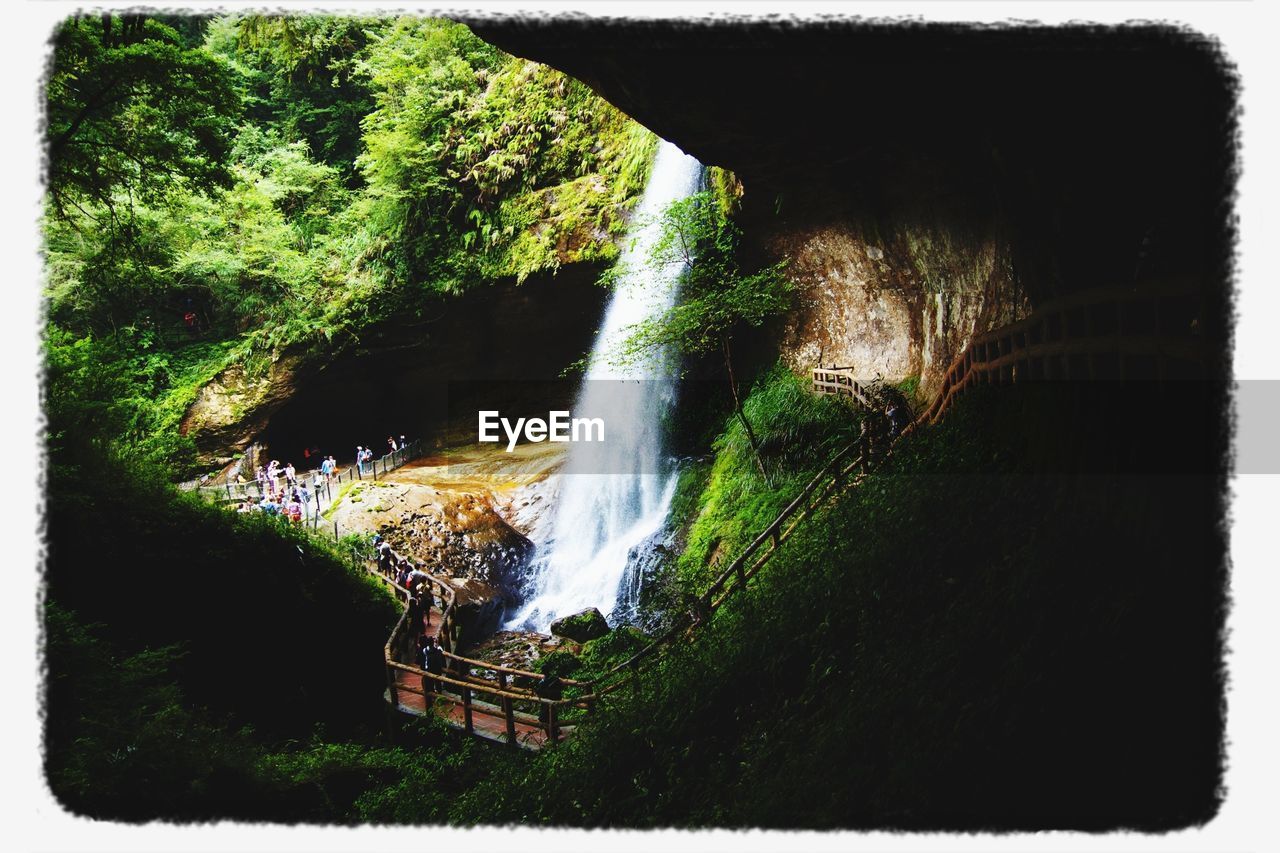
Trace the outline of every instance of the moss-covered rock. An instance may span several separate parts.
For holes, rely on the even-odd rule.
[[[650,638],[638,628],[626,624],[615,629],[604,636],[583,645],[581,657],[584,663],[596,671],[603,671],[630,658],[644,648],[650,643]]]
[[[567,616],[552,622],[550,629],[553,635],[566,638],[580,643],[584,643],[601,637],[608,633],[610,629],[605,618],[598,609],[593,607]]]
[[[571,676],[582,667],[582,661],[571,652],[564,650],[557,650],[539,659],[533,667],[536,671],[548,676],[553,676],[562,678]]]

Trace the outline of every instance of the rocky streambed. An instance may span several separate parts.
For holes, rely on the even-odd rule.
[[[344,533],[381,534],[397,552],[422,562],[431,572],[448,580],[455,590],[464,646],[479,643],[498,630],[504,610],[515,603],[523,572],[535,548],[532,538],[546,523],[554,496],[554,474],[564,460],[563,447],[528,443],[509,453],[499,448],[453,448],[412,462],[380,479],[345,484],[327,518]]]
[[[596,610],[566,617],[551,635],[532,632],[499,630],[504,613],[517,602],[523,575],[539,541],[545,541],[559,487],[557,472],[564,460],[563,446],[524,444],[509,453],[499,448],[464,446],[415,460],[379,479],[345,484],[327,518],[344,533],[379,534],[398,552],[417,561],[453,586],[464,654],[500,665],[529,670],[541,658],[559,651],[580,655],[584,644],[609,633],[609,626]]]

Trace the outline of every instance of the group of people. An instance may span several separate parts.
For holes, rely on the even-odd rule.
[[[394,580],[397,585],[409,591],[409,599],[407,609],[407,622],[408,636],[414,638],[418,666],[435,675],[443,675],[445,663],[444,651],[434,636],[429,634],[430,614],[434,601],[429,583],[430,575],[418,568],[409,560],[395,554],[388,543],[379,535],[375,535],[374,540],[379,570],[385,576]],[[424,694],[435,692],[437,684],[436,680],[424,676],[421,681]]]
[[[371,447],[357,446],[355,456],[361,475],[369,474],[374,458],[374,452]],[[404,435],[400,435],[398,442],[394,436],[388,436],[387,440],[388,450],[388,455],[393,454],[407,446],[407,441]]]
[[[251,497],[246,497],[236,511],[244,513],[261,511],[270,515],[283,517],[291,523],[300,524],[304,519],[318,513],[322,490],[327,487],[336,468],[336,463],[331,455],[323,461],[320,469],[313,472],[309,488],[306,475],[300,475],[291,461],[282,468],[277,460],[272,460],[266,467],[258,466],[255,472],[255,479],[259,486],[261,497],[257,502]]]
[[[338,475],[338,463],[333,455],[322,456],[318,451],[313,454],[308,447],[307,458],[322,458],[319,467],[308,474],[300,474],[291,461],[282,466],[278,460],[272,460],[265,466],[257,466],[254,476],[259,488],[260,498],[246,497],[236,509],[240,513],[261,512],[281,517],[292,523],[301,524],[304,520],[319,514],[322,495],[330,492],[332,482]],[[372,449],[357,446],[356,460],[362,474],[367,474],[373,459]],[[389,436],[388,442],[393,452],[407,446],[406,438],[402,435],[397,442]]]
[[[379,533],[373,537],[379,572],[410,593],[406,611],[407,637],[414,638],[417,665],[426,672],[420,679],[425,701],[430,701],[431,694],[442,691],[442,683],[430,676],[444,676],[446,667],[446,654],[436,637],[428,632],[431,622],[430,613],[435,602],[430,584],[431,576],[416,566],[413,561],[397,555]],[[553,672],[547,672],[533,687],[533,692],[539,699],[557,701],[564,696],[565,682]],[[544,702],[538,702],[539,720],[545,725],[550,725],[549,706]],[[447,606],[443,597],[438,605],[442,610]],[[451,673],[454,677],[465,678],[465,674]]]

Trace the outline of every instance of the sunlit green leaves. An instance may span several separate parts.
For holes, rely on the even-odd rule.
[[[231,127],[239,107],[225,63],[207,52],[187,45],[176,30],[150,17],[72,17],[55,32],[53,65],[46,93],[49,196],[56,210],[99,205],[115,225],[137,201],[153,201],[185,182],[202,189],[225,185],[230,181],[225,162]]]

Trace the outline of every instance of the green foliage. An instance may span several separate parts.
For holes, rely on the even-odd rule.
[[[209,813],[208,796],[220,777],[244,777],[253,759],[253,747],[245,732],[229,730],[206,715],[188,708],[173,676],[182,655],[177,646],[149,648],[130,654],[120,652],[54,602],[45,607],[46,658],[49,663],[46,767],[51,790],[73,811],[134,820],[158,815]]]
[[[1061,422],[1064,411],[1029,392],[1003,390],[1001,400],[975,391],[938,427],[900,445],[884,467],[801,527],[746,590],[718,611],[692,643],[676,643],[632,690],[617,691],[562,748],[538,756],[523,770],[484,780],[456,801],[453,818],[587,826],[976,828],[1020,820],[1031,825],[1168,827],[1206,819],[1215,807],[1213,692],[1184,666],[1211,663],[1213,629],[1179,616],[1206,585],[1205,578],[1170,577],[1165,560],[1187,546],[1205,555],[1211,512],[1167,540],[1171,515],[1186,522],[1202,513],[1191,478],[1166,478],[1155,488],[1135,477],[1044,476],[1019,463],[1053,432],[990,426]],[[750,462],[737,465],[736,478],[753,476]],[[753,507],[742,501],[735,513],[745,517]]]
[[[51,788],[68,807],[95,815],[124,818],[295,815],[297,791],[263,773],[260,756],[316,734],[329,741],[369,742],[383,726],[381,646],[399,611],[345,550],[259,517],[235,515],[166,486],[160,470],[101,451],[51,466],[47,499],[46,658],[50,675],[47,764]],[[332,814],[308,804],[312,819]]]
[[[712,166],[708,168],[708,183],[712,194],[723,215],[727,217],[732,217],[740,210],[743,187],[741,183],[733,172],[722,167]]]
[[[252,15],[197,19],[134,16],[76,17],[59,26],[48,90],[49,193],[45,219],[48,397],[55,444],[96,431],[141,456],[170,463],[179,475],[190,473],[195,449],[177,430],[185,408],[218,372],[233,365],[251,382],[285,352],[324,359],[360,338],[364,330],[393,316],[421,316],[438,298],[484,282],[613,258],[624,217],[643,185],[657,140],[575,80],[496,50],[461,25],[446,20]]]
[[[361,120],[374,109],[372,89],[366,76],[358,72],[357,62],[367,51],[371,34],[383,33],[390,25],[389,19],[294,15],[232,15],[212,20],[204,37],[208,51],[226,58],[238,71],[239,88],[255,127],[265,127],[282,139],[303,142],[307,152],[337,171],[348,185],[358,184],[360,176],[354,162],[361,148]]]
[[[579,678],[594,677],[631,658],[649,644],[650,638],[636,627],[623,625],[614,629],[604,636],[584,644],[581,657],[584,671],[576,676]]]
[[[567,651],[556,651],[539,658],[534,665],[534,670],[545,675],[560,677],[568,677],[574,675],[582,666],[581,660],[573,654]]]
[[[216,342],[167,342],[154,332],[130,326],[107,338],[79,337],[53,326],[45,337],[44,350],[48,391],[45,398],[46,445],[55,463],[72,464],[110,452],[114,446],[128,446],[138,460],[171,465],[182,471],[193,463],[195,448],[189,440],[179,435],[176,427],[200,388],[211,379],[231,352],[231,344]]]
[[[896,384],[897,389],[910,401],[917,401],[919,393],[920,375],[915,375],[906,378]]]
[[[725,421],[724,430],[714,443],[716,454],[709,471],[699,477],[706,484],[697,501],[696,517],[689,526],[686,547],[677,559],[677,577],[689,592],[695,593],[773,520],[834,452],[855,440],[860,430],[861,414],[839,397],[815,395],[782,364],[763,375],[744,404],[744,411],[754,428],[768,481],[761,477],[742,421],[734,416]]]
[[[188,47],[177,30],[159,20],[141,15],[72,17],[55,30],[53,63],[46,89],[48,164],[48,189],[51,206],[64,217],[72,208],[84,214],[86,206],[99,209],[99,216],[87,215],[118,239],[140,244],[128,216],[134,202],[154,202],[172,191],[188,187],[204,190],[229,184],[225,163],[232,124],[239,108],[225,64],[201,49]]]
[[[597,98],[584,85],[546,67],[505,56],[473,36],[463,26],[451,22],[402,18],[376,44],[361,67],[373,82],[377,107],[365,120],[365,151],[358,160],[369,186],[367,215],[394,238],[381,259],[398,278],[424,277],[443,292],[457,292],[478,279],[514,275],[518,278],[568,262],[612,257],[611,243],[621,214],[642,185],[654,139]]]
[[[728,358],[728,341],[739,327],[758,327],[767,319],[784,311],[790,304],[794,284],[785,276],[785,261],[747,273],[741,266],[738,257],[739,231],[710,193],[702,192],[673,203],[661,216],[661,232],[645,262],[651,267],[679,267],[682,272],[678,302],[663,314],[635,325],[619,351],[610,355],[616,361],[625,362],[654,351],[673,350],[682,354],[696,355],[724,349]],[[616,278],[621,272],[615,267],[609,277]]]

